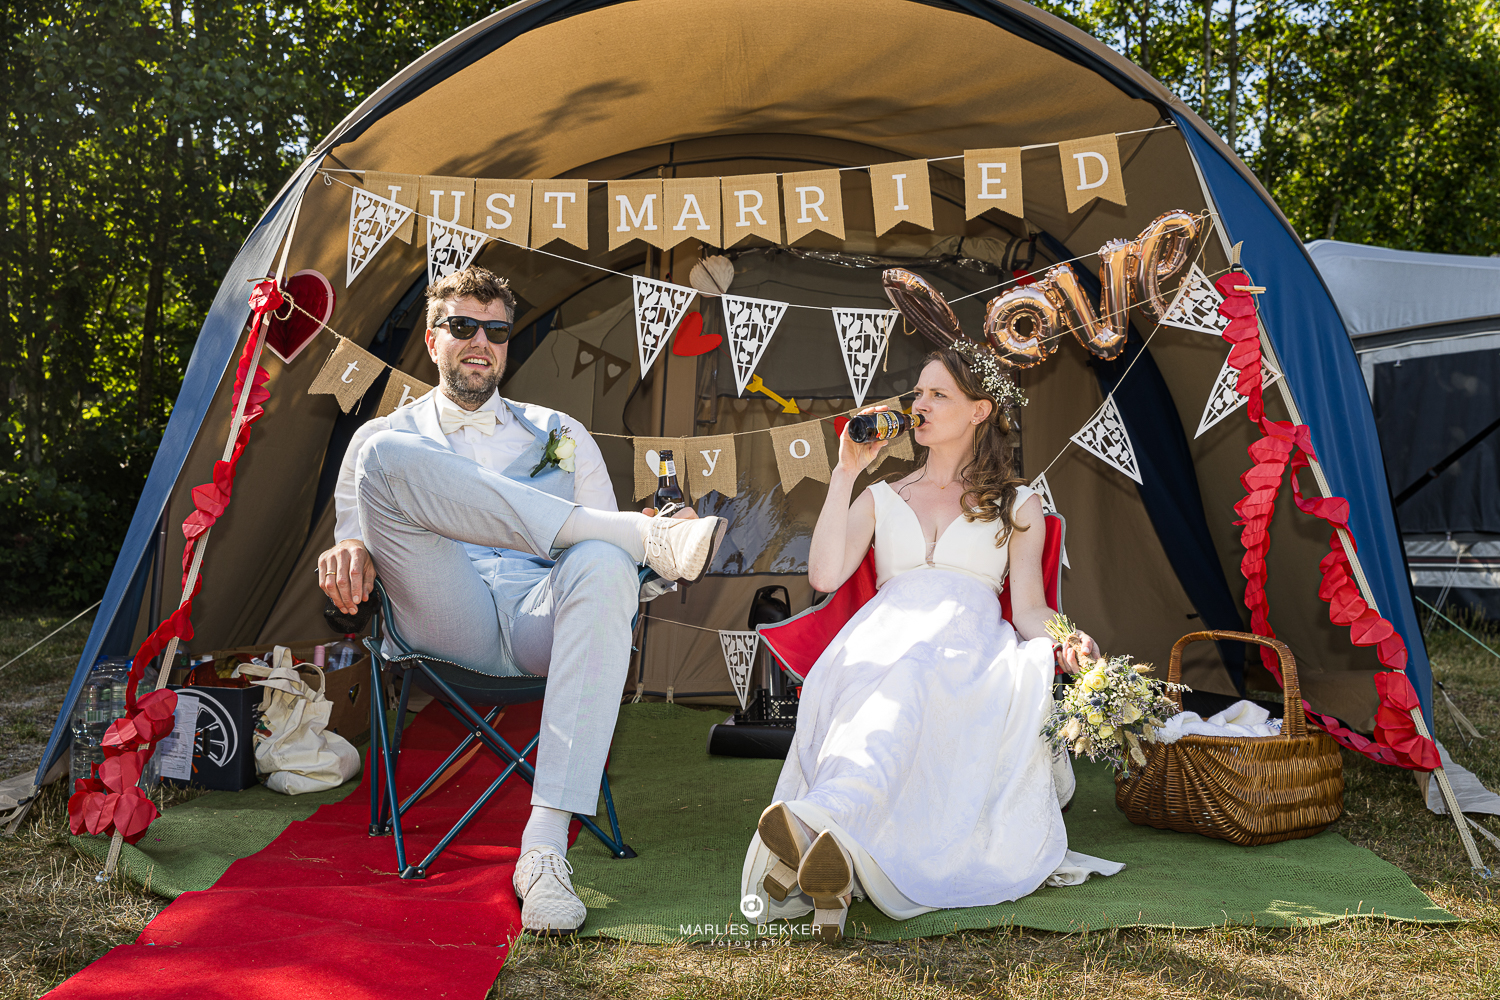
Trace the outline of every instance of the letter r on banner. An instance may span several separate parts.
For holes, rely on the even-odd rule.
[[[845,238],[845,223],[842,202],[840,170],[830,169],[785,174],[783,178],[786,204],[786,241],[791,244],[814,231],[826,232],[841,240]]]

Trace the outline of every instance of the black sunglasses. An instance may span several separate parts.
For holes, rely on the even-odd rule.
[[[481,320],[473,317],[453,315],[437,321],[434,326],[447,326],[450,335],[456,339],[466,341],[472,339],[481,328],[485,331],[487,340],[493,345],[505,344],[510,339],[512,332],[512,325],[511,321],[495,320]]]

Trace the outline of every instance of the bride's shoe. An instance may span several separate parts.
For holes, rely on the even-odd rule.
[[[813,898],[815,909],[812,924],[812,936],[822,942],[832,944],[841,940],[848,912],[853,884],[852,860],[830,832],[824,830],[802,857],[797,876],[802,891]]]
[[[763,812],[758,825],[758,832],[762,842],[775,858],[776,863],[764,878],[764,886],[768,895],[778,901],[783,901],[790,895],[798,891],[798,877],[797,868],[811,843],[802,825],[783,803],[774,803]]]

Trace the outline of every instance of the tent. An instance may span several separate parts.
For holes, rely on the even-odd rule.
[[[1231,244],[1244,242],[1244,266],[1261,286],[1262,339],[1285,377],[1267,393],[1269,415],[1308,424],[1319,458],[1309,489],[1348,498],[1362,592],[1409,642],[1405,670],[1430,717],[1431,678],[1407,584],[1370,407],[1342,319],[1292,228],[1243,163],[1167,89],[1115,52],[1056,18],[1011,0],[525,0],[468,27],[402,70],[325,137],[267,208],[225,278],[196,344],[176,405],[77,670],[70,701],[98,656],[131,651],[180,596],[181,523],[220,454],[231,419],[232,362],[245,338],[247,280],[270,273],[295,215],[287,272],[313,268],[332,278],[340,300],[330,326],[401,370],[433,383],[416,327],[425,270],[424,249],[394,239],[350,286],[344,280],[350,178],[364,171],[488,178],[674,178],[783,172],[948,156],[931,164],[933,228],[904,224],[876,237],[866,172],[844,171],[845,238],[814,234],[788,250],[753,239],[734,248],[736,290],[817,305],[884,306],[876,264],[903,261],[950,294],[994,285],[1036,240],[1034,270],[1137,234],[1165,209],[1215,214],[1200,264],[1211,275],[1227,269]],[[1176,637],[1206,627],[1243,629],[1240,529],[1233,513],[1256,430],[1241,416],[1190,438],[1227,352],[1222,340],[1168,327],[1155,332],[1139,318],[1122,359],[1100,363],[1070,341],[1044,364],[1022,372],[1024,475],[1046,471],[1058,508],[1068,519],[1067,610],[1109,648],[1161,663]],[[691,240],[663,253],[637,242],[606,251],[604,186],[590,189],[590,251],[553,242],[544,254],[492,241],[477,261],[511,278],[522,299],[510,394],[562,408],[596,432],[687,436],[766,428],[781,420],[778,404],[739,397],[718,354],[682,358],[665,352],[646,378],[576,370],[579,343],[633,360],[628,280],[577,263],[682,282],[702,250]],[[324,634],[312,567],[332,539],[329,492],[345,443],[381,387],[351,416],[308,388],[332,339],[327,336],[290,365],[268,359],[270,396],[203,564],[203,589],[193,612],[195,651]],[[764,434],[739,438],[740,493],[699,501],[732,517],[730,541],[710,578],[656,602],[632,683],[643,693],[721,696],[730,689],[716,635],[660,621],[742,629],[754,590],[783,582],[800,610],[813,598],[803,574],[808,535],[823,495],[814,482],[783,492]],[[1297,512],[1283,489],[1271,538],[1269,591],[1274,627],[1296,653],[1312,706],[1368,733],[1379,705],[1376,655],[1331,624],[1318,592],[1327,528]],[[815,416],[840,412],[852,402],[825,313],[794,309],[758,369],[768,385]],[[962,151],[1037,146],[1025,150],[1025,220],[994,211],[964,219]],[[1127,205],[1098,201],[1070,214],[1056,141],[1117,133]],[[1141,486],[1068,442],[1116,387],[1115,399],[1137,451]],[[1275,690],[1275,682],[1237,648],[1195,643],[1186,676],[1200,691]],[[893,395],[912,385],[925,345],[899,333],[869,398]],[[631,453],[623,439],[603,439],[623,507],[630,503]],[[977,336],[984,295],[958,305],[965,327]],[[60,718],[42,767],[63,751],[68,731]]]
[[[1500,619],[1500,495],[1492,488],[1500,478],[1500,329],[1500,258],[1411,252],[1322,240],[1310,243],[1307,248],[1345,319],[1373,406],[1389,484],[1414,587],[1420,597],[1439,607],[1448,601]]]

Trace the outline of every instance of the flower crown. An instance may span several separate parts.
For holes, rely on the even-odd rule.
[[[1002,407],[1027,405],[1028,400],[1015,382],[1005,371],[996,353],[988,347],[976,344],[966,339],[955,339],[949,347],[964,358],[970,368],[979,379],[984,390]]]

